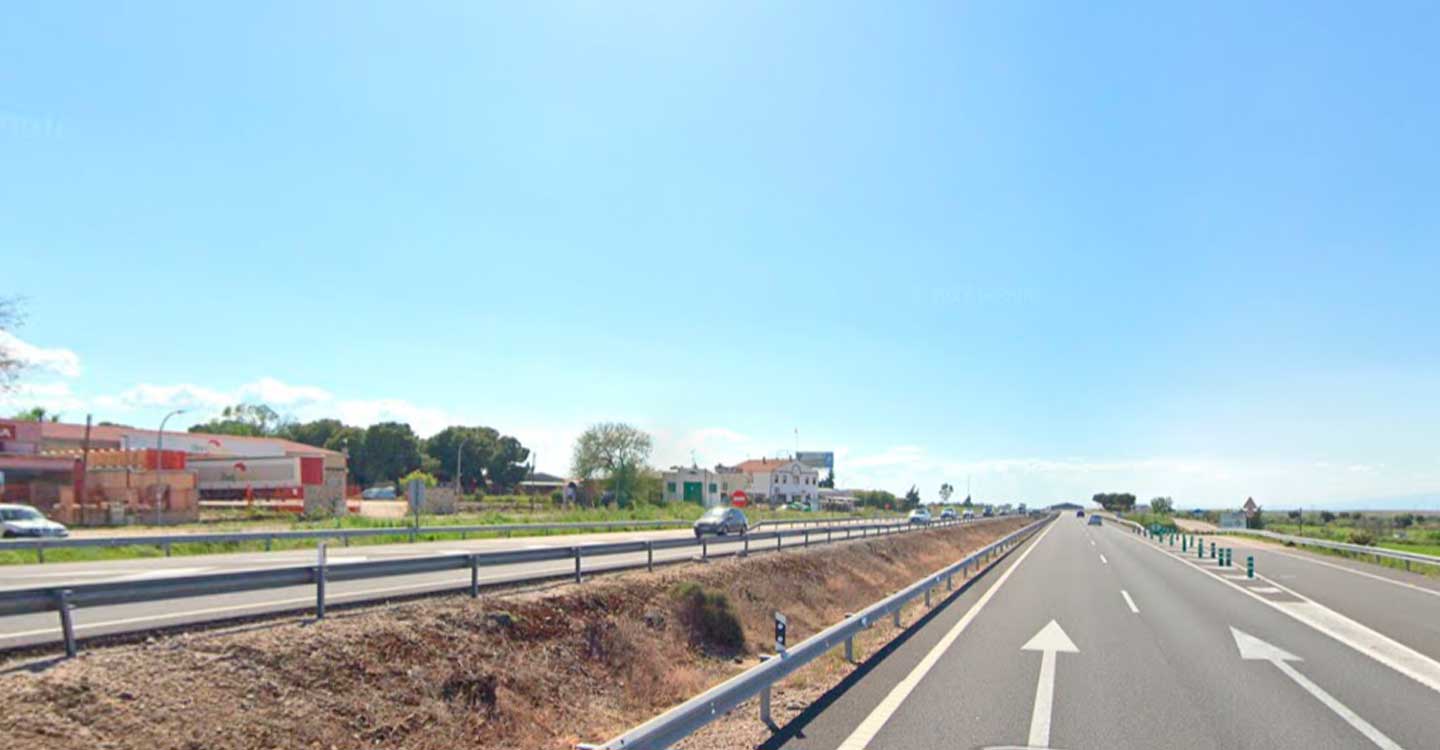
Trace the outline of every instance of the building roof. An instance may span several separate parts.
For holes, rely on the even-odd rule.
[[[287,454],[322,455],[341,456],[339,452],[276,437],[258,437],[167,431],[164,436],[179,438],[213,438],[230,442],[272,445]],[[85,436],[85,425],[77,424],[43,422],[41,428],[42,440],[82,441]],[[125,436],[139,432],[153,435],[156,431],[128,426],[106,425],[92,425],[90,429],[91,441],[121,443]]]
[[[792,464],[794,461],[790,459],[756,459],[742,462],[735,467],[744,473],[756,473],[772,471],[778,468]]]
[[[568,481],[566,478],[543,472],[534,472],[522,483],[555,484],[562,484]]]

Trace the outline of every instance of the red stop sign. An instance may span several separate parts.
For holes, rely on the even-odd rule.
[[[748,496],[743,491],[737,490],[731,495],[731,505],[735,507],[745,507],[748,503]]]

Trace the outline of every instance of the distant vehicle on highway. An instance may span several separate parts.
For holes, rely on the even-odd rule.
[[[995,512],[993,508],[986,506],[983,511],[983,517],[989,518],[994,516]]]
[[[1085,511],[1082,509],[1076,511],[1076,517],[1080,517],[1081,518],[1085,517]]]
[[[32,506],[20,504],[0,504],[0,527],[3,527],[3,538],[67,537],[69,533],[64,525],[46,518],[42,513]]]
[[[1100,516],[1092,514],[1088,520],[1088,525],[1093,526],[1102,526],[1102,519]]]
[[[962,515],[963,520],[970,520],[974,518],[974,514],[973,510],[965,510]]]
[[[393,500],[397,498],[396,488],[389,486],[382,487],[372,487],[364,490],[361,494],[362,499],[371,500]]]
[[[930,513],[923,509],[916,509],[911,511],[908,517],[908,523],[915,524],[927,525],[932,522],[932,517]]]
[[[944,508],[940,515],[940,520],[953,520],[957,519],[956,511],[952,508]]]
[[[722,535],[733,533],[742,535],[748,532],[748,520],[741,510],[731,507],[714,507],[707,510],[693,525],[694,532],[697,539],[707,534]]]

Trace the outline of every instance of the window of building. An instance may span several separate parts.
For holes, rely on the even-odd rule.
[[[667,482],[667,492],[672,494],[676,492],[676,482]]]
[[[717,492],[717,484],[713,482],[709,484],[709,492],[713,494]]]

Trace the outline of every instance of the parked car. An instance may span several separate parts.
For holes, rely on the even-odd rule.
[[[932,517],[930,513],[923,509],[915,509],[910,512],[908,516],[908,523],[915,524],[927,525],[932,522]]]
[[[1096,515],[1092,514],[1088,519],[1088,525],[1093,526],[1102,526],[1102,520],[1101,516]]]
[[[787,510],[801,512],[807,512],[811,509],[807,504],[797,501],[789,503],[786,507]]]
[[[962,515],[962,520],[973,520],[975,516],[973,510],[965,510]]]
[[[694,524],[693,529],[697,539],[707,534],[724,535],[732,533],[744,535],[748,530],[748,520],[741,510],[731,507],[714,507],[707,510]]]
[[[3,527],[3,538],[31,537],[66,537],[69,533],[68,529],[62,524],[48,519],[39,511],[32,506],[19,504],[0,504],[0,527]]]
[[[986,507],[983,511],[983,517],[989,518],[994,516],[994,509],[990,507]]]
[[[958,518],[955,510],[951,508],[944,508],[940,515],[940,520],[955,520]]]
[[[362,499],[369,500],[393,500],[397,498],[396,488],[389,486],[373,487],[363,490],[361,494]]]

